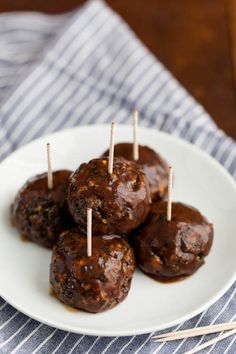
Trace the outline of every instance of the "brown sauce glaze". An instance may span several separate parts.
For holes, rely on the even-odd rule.
[[[204,263],[205,259],[209,252],[212,244],[213,236],[213,225],[209,223],[205,217],[196,209],[181,203],[172,203],[172,220],[168,222],[166,219],[167,202],[160,202],[153,205],[152,209],[146,221],[131,237],[131,241],[135,247],[136,259],[140,269],[152,277],[163,282],[163,280],[175,280],[192,274]]]
[[[53,189],[48,190],[47,181],[47,174],[45,173],[37,176],[27,181],[23,187],[19,191],[11,208],[11,215],[14,223],[20,234],[26,236],[24,237],[43,246],[51,248],[61,233],[74,224],[72,217],[69,213],[66,200],[67,193],[68,181],[71,171],[61,170],[53,173]]]
[[[56,296],[56,294],[52,287],[50,287],[49,290],[49,296],[54,298],[58,298]]]
[[[72,307],[67,305],[63,304],[64,308],[68,311],[70,312],[77,313],[79,312],[79,309],[75,308]],[[55,292],[51,286],[49,289],[49,296],[54,298],[57,299],[57,296]]]
[[[52,257],[50,269],[50,282],[54,292],[59,300],[68,306],[95,313],[104,311],[108,309],[112,308],[125,299],[129,291],[135,267],[135,261],[133,251],[129,245],[124,239],[117,235],[101,236],[93,236],[92,254],[91,258],[87,256],[87,242],[86,237],[79,232],[78,229],[73,229],[62,234],[59,240],[54,247]]]
[[[134,162],[128,161],[122,158],[114,158],[113,171],[111,175],[108,172],[108,158],[105,157],[101,159],[93,159],[88,163],[84,163],[74,172],[70,178],[68,193],[68,202],[70,211],[82,231],[86,233],[87,212],[87,208],[92,208],[93,212],[93,221],[92,225],[93,231],[93,235],[98,234],[110,234],[115,233],[123,235],[140,225],[145,220],[150,208],[150,195],[148,182],[143,171]]]
[[[139,145],[139,159],[137,162],[144,171],[148,180],[150,189],[151,197],[153,201],[164,199],[167,195],[168,179],[168,166],[164,159],[157,153],[152,149],[146,146]],[[133,161],[133,143],[120,143],[115,145],[115,151],[114,149],[115,156],[120,157],[124,157],[125,159]],[[108,150],[102,156],[108,156]]]
[[[63,305],[66,310],[72,313],[78,313],[80,310],[78,308],[74,308],[70,306],[63,304],[65,305]]]
[[[178,282],[186,279],[190,277],[192,274],[190,275],[180,276],[168,278],[163,277],[159,276],[158,278],[149,274],[149,277],[153,279],[153,280],[158,282],[161,283],[166,284],[170,284]]]
[[[20,240],[23,242],[30,242],[30,241],[25,235],[21,234],[20,235]]]

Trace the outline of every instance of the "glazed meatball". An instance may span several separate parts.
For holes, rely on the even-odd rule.
[[[154,205],[146,221],[137,232],[136,235],[132,234],[132,240],[135,250],[137,263],[142,271],[155,278],[162,281],[180,278],[192,274],[204,263],[204,259],[208,254],[212,244],[213,236],[213,225],[209,223],[205,217],[196,209],[181,203],[172,203],[172,220],[167,222],[166,218],[167,202],[159,202]]]
[[[40,174],[31,179],[28,180],[18,193],[11,208],[13,224],[16,226],[22,236],[36,243],[46,247],[51,248],[58,238],[60,233],[64,231],[69,227],[74,224],[73,219],[69,212],[66,200],[69,177],[72,171],[63,170],[53,172],[53,189],[48,189],[47,180],[47,173]]]
[[[167,194],[168,180],[168,166],[164,159],[152,149],[146,146],[139,145],[139,159],[137,162],[144,171],[148,180],[150,188],[150,192],[152,200],[155,201],[160,200],[165,198]],[[115,156],[121,156],[128,160],[133,160],[133,144],[129,143],[120,143],[115,146]],[[102,156],[108,156],[108,150]]]
[[[71,175],[68,190],[68,202],[70,211],[82,231],[86,231],[86,217],[87,208],[92,208],[93,212],[93,235],[98,234],[110,234],[114,233],[122,235],[127,233],[142,223],[145,219],[150,209],[150,196],[148,183],[144,173],[134,162],[128,161],[122,158],[114,158],[113,171],[112,175],[108,173],[108,158],[104,158],[91,160],[89,163],[84,163]]]
[[[125,299],[129,291],[135,267],[135,261],[133,251],[127,242],[119,236],[115,235],[101,236],[94,236],[92,240],[92,257],[87,257],[87,242],[86,237],[74,228],[62,234],[54,247],[52,257],[50,269],[50,282],[53,290],[58,299],[67,305],[93,313],[105,311],[112,308]]]

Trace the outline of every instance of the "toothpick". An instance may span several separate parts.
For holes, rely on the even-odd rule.
[[[47,174],[48,182],[48,188],[51,189],[53,188],[53,178],[51,162],[51,152],[50,145],[51,144],[47,143],[47,160],[48,170]]]
[[[167,211],[167,221],[171,221],[172,207],[172,199],[171,201],[172,196],[173,174],[173,169],[170,165],[169,169],[168,182],[168,194]]]
[[[115,126],[115,122],[112,122],[111,126],[110,137],[109,155],[108,168],[108,173],[111,174],[113,173],[113,168],[114,152],[114,140]]]
[[[189,338],[197,336],[210,334],[228,330],[236,329],[236,322],[226,322],[228,323],[224,323],[213,325],[203,326],[195,328],[188,329],[186,330],[182,330],[175,332],[171,332],[163,333],[163,334],[152,337],[153,340],[159,342],[170,341],[182,339]]]
[[[92,256],[92,210],[91,208],[87,208],[87,256],[90,257]]]
[[[136,110],[134,110],[133,115],[133,158],[135,161],[139,159],[139,148],[137,135],[138,129],[138,111]]]

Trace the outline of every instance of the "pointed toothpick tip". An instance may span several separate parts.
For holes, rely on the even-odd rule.
[[[133,158],[135,161],[139,160],[139,152],[138,135],[138,111],[136,108],[133,112]]]
[[[53,188],[53,175],[52,171],[51,156],[51,147],[50,143],[48,143],[46,144],[47,148],[47,164],[48,168],[47,175],[48,188],[51,189]]]
[[[171,221],[172,215],[172,195],[173,179],[173,167],[171,166],[169,166],[168,181],[168,194],[167,211],[167,221]]]
[[[109,152],[108,167],[108,173],[111,174],[113,173],[113,169],[114,153],[114,139],[116,123],[114,121],[111,123],[110,138]]]

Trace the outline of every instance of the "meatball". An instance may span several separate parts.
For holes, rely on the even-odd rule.
[[[22,236],[36,243],[46,247],[51,248],[58,238],[60,233],[64,231],[73,224],[74,224],[73,219],[69,212],[66,201],[68,182],[71,171],[63,170],[53,172],[53,189],[48,189],[47,180],[47,173],[40,174],[28,180],[18,193],[11,208],[13,224],[16,226]]]
[[[166,280],[177,279],[192,274],[204,263],[204,259],[208,254],[212,245],[213,235],[213,225],[209,223],[205,217],[196,209],[181,203],[172,203],[172,220],[167,222],[166,217],[167,202],[163,202],[155,203],[146,221],[137,232],[136,235],[132,235],[132,242],[135,249],[136,259],[137,263],[142,271],[155,278],[162,281]]]
[[[119,236],[115,235],[94,236],[92,240],[92,257],[87,257],[87,240],[85,236],[79,232],[78,228],[74,228],[63,233],[54,247],[52,257],[50,269],[50,281],[52,288],[58,299],[67,305],[87,311],[95,313],[104,311],[112,308],[125,299],[129,291],[133,274],[135,269],[135,259],[132,249],[126,241]]]
[[[163,199],[167,196],[168,178],[168,166],[164,159],[152,149],[146,146],[139,145],[139,159],[137,162],[144,171],[148,180],[150,188],[150,192],[152,200],[155,201]],[[115,145],[115,156],[121,156],[128,160],[133,160],[133,144],[129,143],[120,143]],[[102,156],[107,156],[109,152],[107,150]]]
[[[144,173],[134,162],[128,161],[122,158],[114,158],[113,171],[112,175],[108,173],[108,158],[105,157],[100,159],[93,159],[88,163],[84,163],[71,175],[68,190],[68,202],[70,211],[83,233],[86,232],[87,208],[92,208],[93,212],[93,235],[98,234],[110,234],[115,233],[121,235],[125,234],[137,227],[144,221],[150,209],[150,196],[148,183]]]

